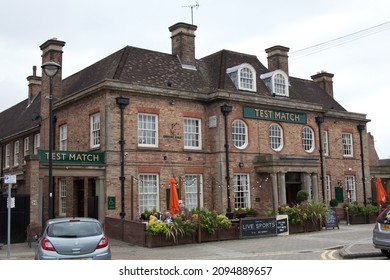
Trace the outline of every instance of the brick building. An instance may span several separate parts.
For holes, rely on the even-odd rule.
[[[60,71],[53,79],[54,146],[53,163],[55,216],[93,216],[102,220],[106,217],[121,217],[135,220],[143,210],[155,208],[164,212],[169,204],[169,181],[172,176],[176,178],[180,197],[188,208],[196,208],[199,195],[201,206],[224,213],[229,208],[253,208],[262,213],[281,204],[295,203],[298,190],[306,190],[314,201],[337,199],[341,202],[349,200],[361,202],[371,198],[369,154],[365,114],[348,112],[334,99],[332,83],[333,74],[321,72],[314,75],[308,80],[291,77],[288,70],[288,48],[279,45],[267,49],[268,65],[264,66],[256,56],[226,50],[222,50],[200,59],[195,58],[195,25],[179,23],[170,27],[173,52],[169,54],[127,46],[67,78],[63,78]],[[49,78],[43,74],[41,78],[33,67],[33,74],[27,78],[29,83],[29,98],[0,114],[1,174],[17,174],[18,180],[13,192],[29,194],[30,200],[30,221],[39,223],[47,218],[48,196],[48,112]],[[42,53],[42,63],[53,61],[61,65],[64,42],[51,38],[40,46]]]

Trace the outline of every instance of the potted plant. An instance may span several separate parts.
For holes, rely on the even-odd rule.
[[[298,233],[303,232],[305,231],[304,222],[308,218],[306,213],[302,210],[300,205],[294,205],[291,207],[288,205],[283,204],[285,205],[280,205],[278,208],[278,213],[280,214],[284,214],[288,216],[289,226],[289,232],[292,233]]]
[[[257,211],[255,209],[251,208],[250,209],[249,207],[245,209],[246,214],[247,218],[248,216],[252,217],[256,217],[257,215]]]
[[[363,212],[363,207],[356,202],[352,203],[349,203],[345,204],[345,208],[348,214],[348,219],[350,224],[362,224],[366,223],[366,218],[364,213]]]
[[[379,213],[380,209],[379,207],[372,204],[366,204],[363,208],[362,212],[366,215],[366,219],[367,223],[375,223],[377,217]]]
[[[303,190],[299,190],[297,193],[297,197],[296,198],[298,202],[298,203],[302,203],[308,200],[309,196],[309,193]]]
[[[245,218],[247,214],[246,210],[240,207],[238,208],[234,211],[234,217],[237,218]]]
[[[318,231],[322,229],[322,222],[325,217],[327,210],[328,210],[324,202],[317,202],[309,201],[311,202],[306,202],[303,206],[303,211],[306,212],[307,216],[307,220],[305,220],[306,231]]]

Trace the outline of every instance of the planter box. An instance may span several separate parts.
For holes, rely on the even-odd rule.
[[[150,248],[159,247],[175,245],[173,239],[167,239],[165,235],[159,234],[157,234],[155,235],[148,232],[146,232],[145,235],[146,236],[145,241],[145,246]]]
[[[366,224],[367,219],[365,215],[350,215],[348,216],[349,220],[349,223],[352,224]]]
[[[372,214],[370,215],[368,215],[368,220],[367,218],[368,223],[371,223],[369,224],[374,223],[375,223],[378,215]]]
[[[149,232],[145,232],[145,246],[150,248],[177,245],[190,244],[194,243],[195,239],[195,238],[194,234],[186,236],[177,236],[176,241],[172,238],[167,239],[165,235],[160,234],[154,235]]]
[[[306,233],[307,232],[321,231],[322,227],[321,223],[318,219],[318,221],[305,221],[304,223]]]
[[[216,230],[214,234],[210,234],[210,233],[204,230],[202,230],[201,233],[201,242],[207,242],[214,241],[218,241],[218,233]],[[199,242],[199,240],[196,241]]]
[[[293,224],[289,223],[289,233],[292,234],[297,233],[301,233],[305,232],[305,224],[303,223],[297,224]]]
[[[232,225],[232,227],[231,228],[226,230],[224,229],[219,229],[217,233],[218,237],[218,240],[229,240],[238,239],[239,237],[239,227],[235,226],[237,225]]]

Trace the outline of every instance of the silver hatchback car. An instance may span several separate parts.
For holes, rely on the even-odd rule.
[[[383,255],[384,255],[389,258],[390,258],[390,206],[388,206],[385,210],[380,213],[377,219],[373,232],[373,243],[374,247],[380,249]]]
[[[36,237],[35,258],[37,260],[60,260],[64,259],[93,260],[111,260],[111,252],[108,238],[104,233],[101,223],[97,220],[92,218],[55,218],[47,221],[41,235]]]

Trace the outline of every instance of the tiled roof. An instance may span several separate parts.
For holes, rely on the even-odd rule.
[[[289,77],[290,86],[289,91],[290,99],[299,101],[303,101],[317,104],[322,105],[325,110],[333,110],[346,111],[337,101],[324,91],[321,87],[317,85],[314,81],[301,79],[292,77]]]
[[[220,51],[196,61],[196,71],[183,68],[178,58],[174,55],[128,46],[108,56],[86,68],[64,79],[62,85],[62,96],[66,97],[105,80],[116,80],[131,84],[162,88],[169,88],[206,94],[219,90],[238,92],[226,71],[226,69],[245,63],[252,65],[256,69],[257,81],[257,94],[271,97],[269,91],[259,76],[270,71],[260,62],[256,56],[225,50]],[[28,107],[26,100],[0,113],[0,140],[16,133],[36,126],[37,122],[31,122],[31,113],[40,111],[40,99],[39,97]],[[290,77],[289,99],[295,101],[302,101],[322,105],[324,109],[328,109],[346,111],[343,107],[323,90],[313,81]]]
[[[6,138],[14,135],[34,128],[38,126],[40,121],[39,120],[33,121],[32,118],[32,113],[40,113],[40,92],[33,100],[33,101],[29,106],[27,99],[0,113],[0,141]]]
[[[127,46],[79,72],[63,80],[63,96],[66,96],[91,86],[106,79],[110,80],[113,79],[133,84],[154,87],[177,89],[207,94],[216,91],[214,90],[238,91],[229,77],[226,73],[226,69],[245,63],[252,65],[256,69],[257,81],[257,93],[264,96],[271,96],[268,89],[260,78],[260,75],[269,72],[267,68],[260,62],[256,56],[225,50],[212,54],[197,61],[197,71],[186,69],[182,67],[177,57],[170,54],[163,53]],[[304,101],[321,105],[326,109],[345,110],[340,104],[331,97],[312,80],[307,80],[290,77],[290,100]]]

